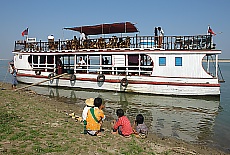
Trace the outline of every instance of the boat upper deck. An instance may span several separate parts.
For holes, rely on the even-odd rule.
[[[74,37],[73,39],[64,41],[60,40],[48,39],[48,41],[36,41],[36,39],[27,38],[27,40],[20,40],[15,42],[14,52],[28,52],[35,51],[39,52],[50,51],[58,51],[73,50],[77,51],[83,49],[115,49],[120,48],[127,49],[138,48],[142,49],[163,50],[190,50],[188,51],[195,50],[211,50],[215,49],[215,44],[213,44],[211,35],[206,35],[184,36],[163,36],[162,38],[158,36],[140,36],[136,35],[132,37],[127,36],[125,37],[121,37],[113,36],[109,38],[102,38],[102,37],[91,39],[87,39],[82,40],[79,38]]]

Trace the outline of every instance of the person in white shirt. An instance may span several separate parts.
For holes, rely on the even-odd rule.
[[[85,104],[86,102],[86,105],[83,110],[82,114],[82,118],[84,125],[84,134],[88,133],[87,132],[86,127],[87,124],[86,119],[88,111],[91,107],[94,107],[94,98],[88,98],[90,99],[86,99]]]
[[[54,50],[55,46],[54,48],[54,36],[53,35],[49,35],[48,37],[49,49]]]
[[[85,65],[86,63],[82,58],[81,56],[80,59],[78,63],[79,67],[81,65]]]
[[[86,39],[86,35],[83,33],[81,33],[80,36],[80,43],[83,47],[84,44],[83,44]]]
[[[48,38],[48,40],[54,40],[54,36],[53,35],[49,35]]]
[[[83,60],[81,56],[79,62],[78,62],[78,67],[77,67],[78,69],[83,69],[87,67],[84,67],[84,65],[86,65],[86,62]],[[84,72],[83,70],[79,70],[79,72]],[[82,67],[83,66],[83,67]]]

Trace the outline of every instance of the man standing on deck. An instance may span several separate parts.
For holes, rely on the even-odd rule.
[[[164,33],[163,29],[160,27],[158,27],[159,35],[159,41],[158,48],[161,48],[162,46]]]
[[[57,57],[57,71],[58,75],[62,74],[62,62],[60,58],[61,57]]]
[[[86,36],[85,33],[82,32],[80,35],[80,44],[84,49],[84,41],[86,40]]]

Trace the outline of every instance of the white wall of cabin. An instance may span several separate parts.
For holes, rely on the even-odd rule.
[[[17,69],[32,69],[32,68],[29,63],[28,61],[28,57],[31,55],[24,55],[16,54],[14,57],[14,64]]]
[[[189,54],[185,54],[177,53],[179,54],[174,53],[172,54],[169,53],[165,54],[150,54],[154,63],[154,66],[152,75],[154,76],[173,77],[180,77],[199,78],[212,78],[212,76],[207,73],[202,66],[202,60],[205,55],[206,54],[193,54],[187,53]],[[159,57],[166,57],[166,66],[159,66]],[[182,57],[182,66],[175,66],[175,58],[178,57]]]

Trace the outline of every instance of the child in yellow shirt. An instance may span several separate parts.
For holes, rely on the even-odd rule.
[[[102,99],[100,98],[95,98],[94,101],[94,108],[90,108],[88,111],[86,120],[87,122],[86,129],[88,134],[94,136],[100,135],[100,131],[102,123],[105,119],[105,116],[103,111],[101,110],[104,109],[104,105],[102,103]]]

